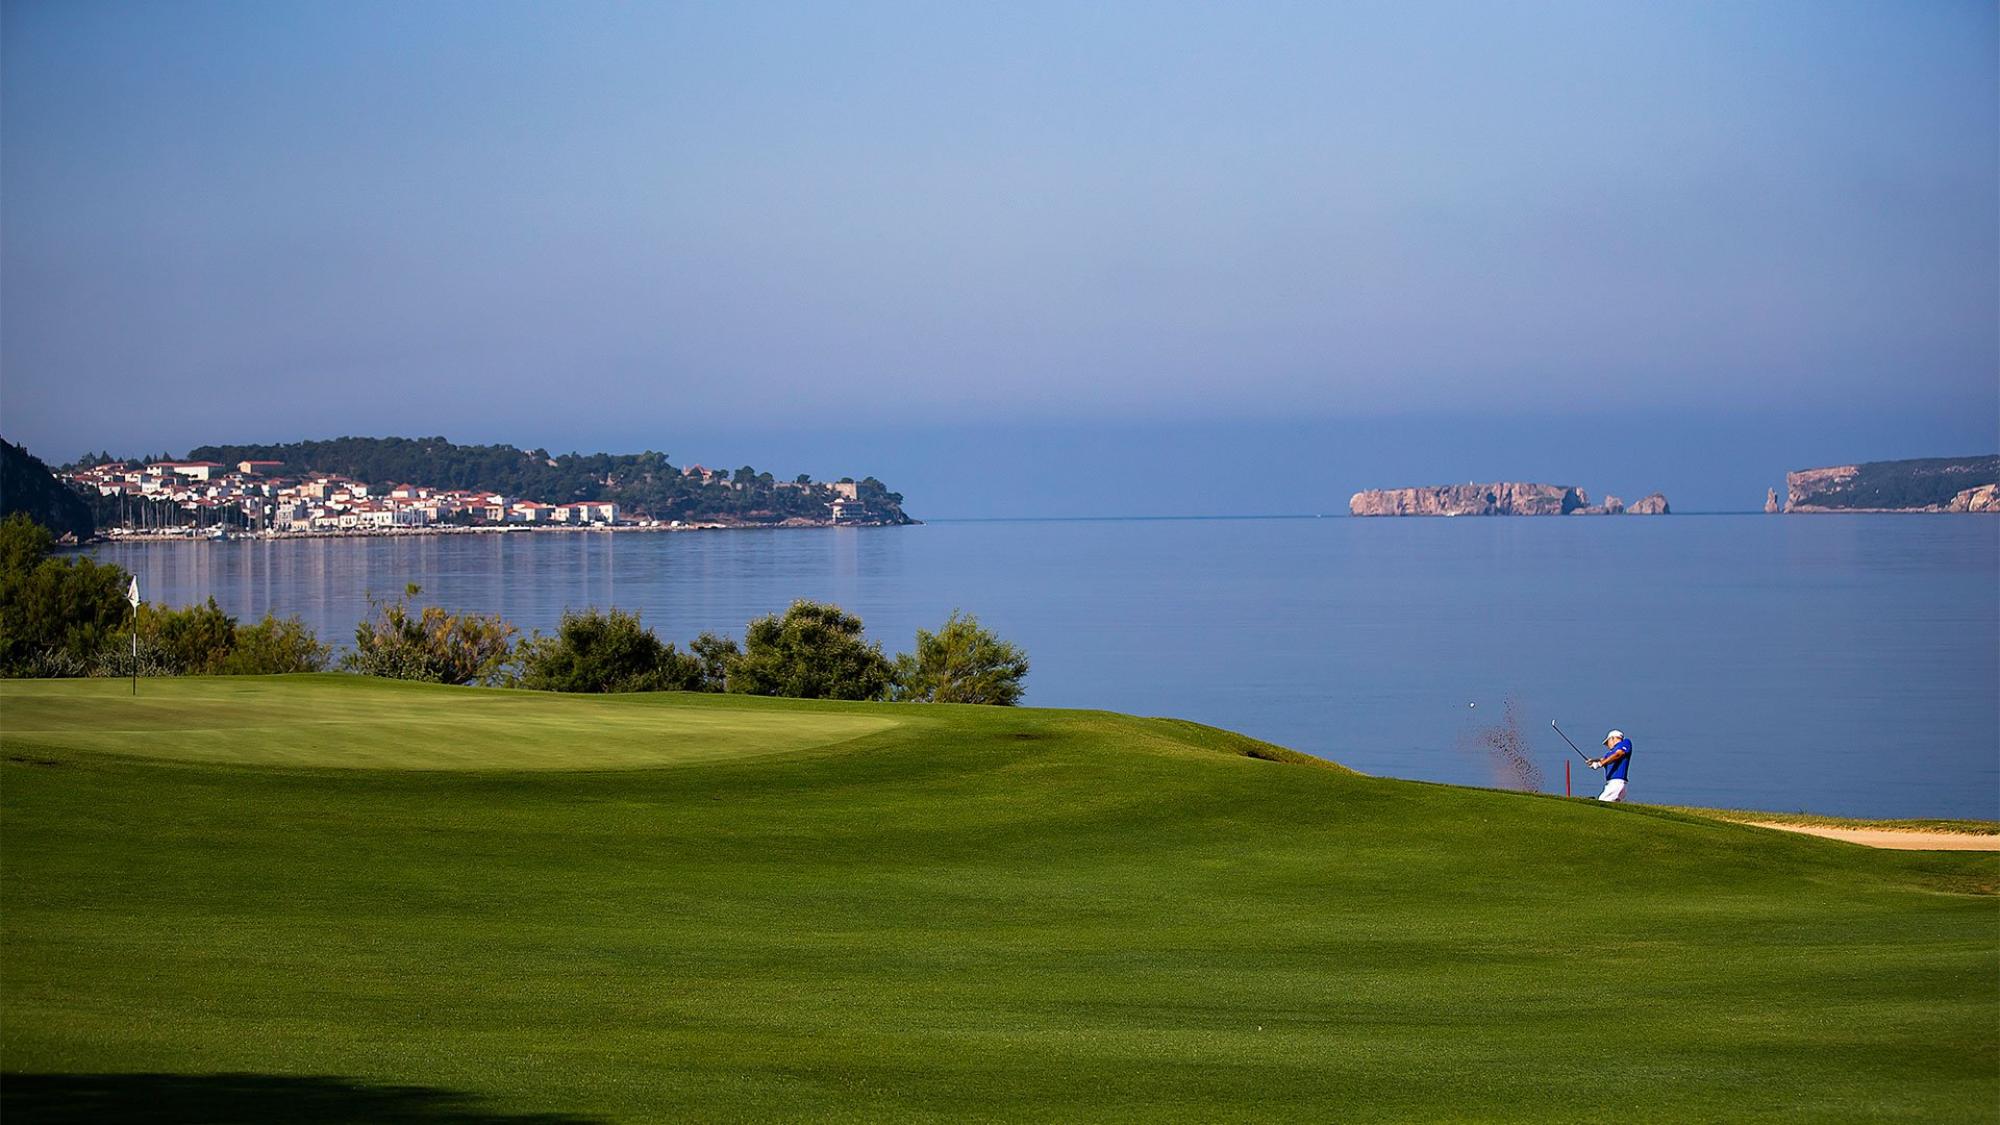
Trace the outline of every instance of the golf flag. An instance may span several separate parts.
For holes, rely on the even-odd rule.
[[[131,636],[132,652],[132,694],[136,696],[138,661],[138,621],[136,612],[140,605],[139,587],[136,575],[133,575],[127,594],[127,599],[131,605],[134,613]]]

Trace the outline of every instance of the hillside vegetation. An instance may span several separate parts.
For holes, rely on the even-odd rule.
[[[191,450],[188,458],[231,464],[248,459],[282,462],[287,473],[332,472],[381,486],[410,483],[439,488],[489,491],[550,503],[604,500],[616,501],[627,513],[660,519],[774,521],[790,517],[824,519],[829,494],[803,477],[782,481],[746,465],[732,471],[691,477],[657,451],[628,454],[557,454],[505,445],[461,445],[436,437],[348,437],[287,443],[208,445]],[[902,497],[871,476],[856,482],[857,496],[874,522],[903,523]]]
[[[1987,855],[1880,852],[1653,810],[1368,778],[1209,727],[1093,712],[664,694],[582,697],[318,676],[141,681],[0,682],[0,939],[1,1100],[6,1120],[739,1120],[1486,1120],[1987,1121],[2000,1101],[2000,862]]]
[[[0,520],[19,512],[57,536],[71,536],[78,540],[88,539],[95,531],[95,522],[89,506],[82,497],[54,477],[46,464],[23,448],[0,439]]]
[[[1944,509],[1960,491],[2000,482],[2000,455],[1917,459],[1863,463],[1857,465],[1797,471],[1788,474],[1788,510],[1901,510]]]

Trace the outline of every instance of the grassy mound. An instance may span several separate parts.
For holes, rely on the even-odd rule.
[[[185,1120],[1080,1119],[1386,1119],[1989,1120],[2000,1093],[1999,860],[1983,855],[1877,852],[1662,811],[1383,780],[1286,761],[1276,747],[1190,724],[1097,713],[687,698],[584,699],[307,678],[141,683],[142,717],[102,684],[0,684],[0,1015],[6,1120],[104,1120],[146,1111]]]

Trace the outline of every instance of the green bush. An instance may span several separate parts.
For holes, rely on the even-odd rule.
[[[914,653],[899,654],[894,667],[892,698],[900,701],[1011,705],[1019,701],[1030,665],[1022,650],[981,626],[975,617],[954,612],[938,633],[918,629]]]
[[[760,618],[749,625],[743,653],[732,662],[727,673],[727,689],[734,693],[785,697],[863,700],[882,699],[889,686],[891,668],[879,645],[862,641],[863,621],[834,606],[800,600],[782,615]]]
[[[140,606],[138,613],[139,649],[174,674],[219,674],[235,645],[237,628],[235,619],[222,611],[211,596],[204,604],[187,606],[176,609],[148,603]]]
[[[280,618],[269,612],[255,625],[238,625],[235,631],[234,646],[220,669],[224,674],[263,675],[322,671],[329,665],[332,647],[319,641],[315,634],[296,616]]]
[[[25,515],[17,513],[0,522],[0,675],[86,675],[110,640],[129,631],[132,610],[126,598],[130,577],[122,568],[80,556],[54,557],[54,536]]]
[[[639,615],[614,609],[603,612],[592,610],[565,613],[554,636],[538,635],[520,643],[518,686],[538,690],[586,693],[611,693],[701,689],[703,677],[702,661],[695,655],[681,653],[642,625]]]
[[[411,583],[402,597],[392,602],[369,599],[375,615],[357,626],[355,649],[342,658],[342,668],[361,674],[389,678],[463,685],[492,683],[502,678],[512,656],[516,628],[496,616],[452,613],[433,605],[412,613],[411,600],[421,594],[421,587]]]
[[[729,673],[741,656],[741,649],[733,638],[719,636],[711,632],[703,632],[690,645],[690,652],[699,665],[699,685],[695,690],[710,692],[726,691]]]
[[[173,608],[150,604],[141,605],[138,615],[138,643],[135,654],[129,632],[112,639],[98,655],[90,674],[113,676],[224,675],[282,674],[325,670],[332,653],[298,617],[279,618],[269,613],[255,625],[240,625],[210,598],[204,604]]]

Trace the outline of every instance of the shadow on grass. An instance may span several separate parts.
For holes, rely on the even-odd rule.
[[[0,1075],[0,1117],[9,1125],[33,1125],[37,1123],[136,1122],[232,1125],[272,1122],[409,1122],[439,1125],[591,1125],[599,1119],[559,1114],[515,1114],[485,1108],[475,1095],[433,1087],[371,1084],[337,1077],[242,1074],[9,1074]]]

